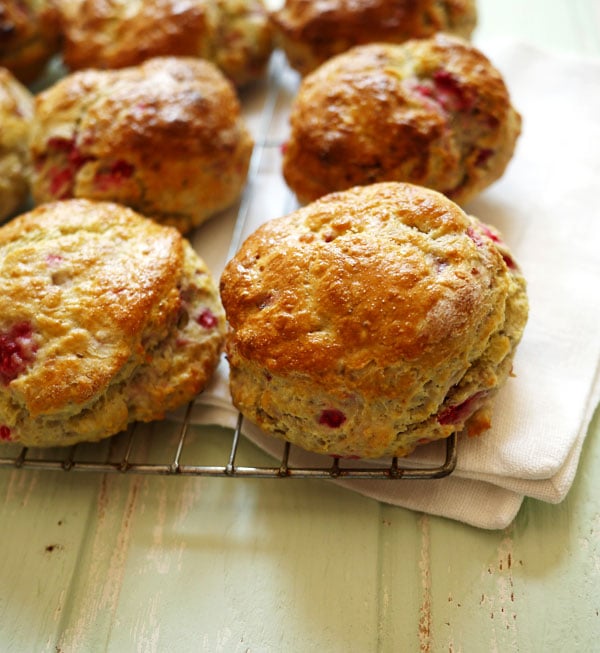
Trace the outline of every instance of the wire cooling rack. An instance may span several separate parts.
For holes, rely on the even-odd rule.
[[[183,423],[159,422],[151,425],[135,424],[127,431],[99,443],[85,443],[66,448],[32,449],[7,444],[8,455],[0,458],[0,469],[41,470],[47,471],[148,474],[174,476],[196,476],[234,478],[297,478],[386,480],[401,479],[435,479],[449,475],[455,469],[457,458],[457,438],[454,433],[446,442],[445,458],[440,464],[424,467],[406,467],[399,464],[398,458],[393,458],[389,464],[371,463],[359,467],[360,461],[347,461],[337,458],[322,456],[323,464],[311,467],[296,466],[290,463],[294,447],[288,443],[282,443],[282,452],[276,464],[265,463],[265,455],[242,436],[243,417],[239,415],[234,433],[226,429],[192,426],[189,420],[193,402],[188,407]],[[246,460],[260,458],[259,463],[247,464]],[[214,457],[218,464],[206,463]]]
[[[203,407],[197,402],[190,402],[181,423],[167,420],[150,424],[133,424],[127,431],[97,443],[84,443],[66,448],[32,449],[14,444],[3,445],[0,449],[0,469],[145,474],[176,476],[201,476],[231,478],[296,478],[385,480],[442,478],[454,472],[457,461],[457,435],[450,436],[445,443],[445,454],[440,450],[439,462],[418,466],[408,460],[395,458],[385,463],[348,460],[325,456],[316,457],[320,463],[310,467],[293,464],[295,446],[281,443],[281,454],[276,461],[248,441],[242,434],[243,417],[238,415],[236,429],[195,425],[190,417]],[[228,213],[232,223],[227,260],[235,254],[248,232],[247,223],[251,210],[256,210],[258,192],[271,193],[269,184],[260,184],[259,180],[269,168],[273,171],[274,155],[279,154],[285,138],[281,128],[287,121],[286,108],[295,91],[295,73],[288,68],[281,52],[275,52],[265,84],[254,96],[244,98],[253,106],[248,117],[253,127],[255,145],[250,163],[246,188],[237,207]],[[288,190],[286,198],[278,204],[284,214],[295,208],[295,199]]]

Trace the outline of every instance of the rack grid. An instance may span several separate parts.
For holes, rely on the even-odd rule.
[[[352,465],[342,459],[322,456],[323,464],[311,467],[297,466],[289,462],[294,446],[284,442],[278,464],[238,464],[238,454],[242,437],[243,416],[238,415],[236,427],[230,437],[230,443],[224,454],[223,436],[219,435],[220,443],[218,456],[222,456],[220,464],[208,464],[201,459],[211,456],[202,446],[206,428],[198,429],[191,435],[189,418],[193,405],[192,401],[188,406],[184,420],[181,424],[161,422],[152,425],[134,424],[128,430],[101,443],[87,443],[66,448],[34,449],[12,445],[8,455],[0,457],[0,469],[95,472],[100,473],[125,473],[176,476],[196,476],[234,478],[301,478],[391,480],[397,479],[416,480],[443,478],[455,470],[457,459],[457,434],[449,437],[446,443],[445,459],[438,464],[416,467],[399,465],[398,458],[393,458],[390,463],[370,463],[362,467],[352,460]],[[161,429],[175,431],[157,443],[157,432]]]

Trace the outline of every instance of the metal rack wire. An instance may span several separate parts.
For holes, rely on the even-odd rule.
[[[79,445],[63,448],[31,450],[25,447],[16,448],[0,459],[0,469],[39,470],[49,471],[148,474],[172,476],[197,476],[231,478],[301,478],[391,480],[398,479],[432,479],[445,477],[454,470],[457,460],[457,438],[455,434],[447,439],[445,459],[436,465],[417,467],[400,466],[396,457],[390,463],[369,464],[363,467],[349,464],[338,458],[322,457],[322,465],[310,467],[296,466],[290,463],[290,456],[294,447],[288,443],[282,444],[282,453],[276,464],[238,464],[238,456],[242,438],[243,419],[240,414],[226,451],[223,434],[218,435],[221,445],[216,455],[222,456],[220,464],[208,464],[200,461],[211,455],[203,447],[204,429],[196,429],[191,436],[189,416],[194,402],[188,406],[184,421],[176,426],[175,433],[161,442],[158,452],[150,450],[157,447],[156,434],[172,425],[160,422],[152,426],[135,424],[129,430],[102,443]],[[186,449],[190,449],[190,462],[186,460]]]
[[[364,463],[320,456],[318,465],[310,467],[292,464],[294,446],[282,443],[282,452],[276,464],[265,463],[264,458],[258,463],[246,464],[244,460],[262,453],[257,447],[247,449],[242,431],[243,419],[239,414],[235,430],[222,430],[215,446],[205,446],[212,436],[210,427],[194,428],[190,420],[192,409],[198,410],[198,404],[190,401],[182,423],[167,421],[150,424],[134,424],[127,431],[99,443],[86,443],[65,448],[35,449],[13,445],[2,446],[0,455],[0,469],[145,474],[176,476],[201,476],[231,478],[303,478],[388,480],[411,479],[435,479],[447,476],[454,471],[457,461],[457,438],[456,433],[447,439],[445,457],[436,464],[415,466],[406,460],[401,466],[395,457],[388,463]],[[287,86],[289,92],[290,81],[281,78],[290,72],[281,53],[275,53],[270,68],[263,99],[253,155],[250,164],[246,189],[235,212],[234,225],[227,258],[231,258],[240,246],[244,235],[257,178],[260,172],[264,154],[280,148],[281,142],[272,136],[271,128],[282,90]],[[220,462],[214,465],[203,462],[213,454]],[[289,210],[293,208],[293,197],[290,193]],[[240,456],[240,447],[246,450]]]

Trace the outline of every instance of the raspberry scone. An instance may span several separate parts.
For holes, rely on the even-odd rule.
[[[311,0],[286,0],[281,8],[271,14],[277,44],[285,51],[290,65],[304,76],[328,59],[357,45],[376,42],[401,43],[409,39],[430,37],[439,32],[445,32],[466,38],[470,37],[477,23],[476,0],[322,0],[318,2]]]
[[[206,385],[218,363],[224,335],[224,316],[216,288],[206,267],[177,229],[158,224],[118,204],[83,200],[69,200],[46,204],[18,217],[0,228],[0,278],[3,291],[0,297],[0,440],[31,446],[60,446],[106,438],[124,429],[132,421],[153,421],[194,398]]]
[[[0,66],[7,68],[23,83],[30,83],[42,74],[50,58],[60,50],[61,34],[58,8],[56,0],[1,0],[0,5]]]
[[[159,56],[186,56],[206,59],[214,63],[238,86],[253,82],[263,75],[272,50],[272,30],[267,12],[261,0],[189,0],[183,4],[180,0],[149,0],[133,3],[129,0],[63,0],[62,22],[65,36],[64,61],[72,71],[87,68],[121,68],[139,64],[148,59]]]
[[[29,133],[33,112],[33,97],[26,87],[21,84],[8,70],[0,67],[0,220],[10,216],[23,204],[29,193],[29,158],[28,145]]]
[[[304,79],[292,107],[290,139],[284,150],[283,170],[286,181],[302,202],[311,201],[325,194],[354,186],[385,181],[402,181],[426,186],[442,192],[458,203],[465,203],[501,176],[512,158],[521,127],[521,116],[512,105],[507,87],[500,73],[483,53],[461,38],[438,35],[430,39],[412,40],[400,45],[380,44],[358,46],[330,60]]]
[[[241,114],[241,107],[233,86],[214,65],[200,59],[168,57],[151,59],[138,66],[111,71],[88,70],[70,74],[37,96],[30,146],[32,165],[32,193],[36,203],[76,197],[122,203],[162,223],[173,225],[186,232],[233,204],[238,198],[245,184],[253,141]]]
[[[226,268],[221,279],[221,297],[230,327],[226,337],[232,399],[238,410],[268,433],[316,453],[367,458],[407,455],[419,445],[463,431],[475,436],[490,428],[492,399],[511,373],[513,358],[527,320],[528,306],[524,279],[499,234],[435,191],[408,184],[389,182],[333,193],[288,215],[266,223],[250,236]]]

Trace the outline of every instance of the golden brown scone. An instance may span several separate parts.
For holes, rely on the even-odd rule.
[[[53,0],[0,0],[0,65],[8,69],[22,82],[29,83],[41,74],[50,58],[59,51],[61,39],[59,16],[56,4]]]
[[[264,74],[273,49],[273,32],[267,11],[262,0],[216,0],[219,18],[212,46],[212,61],[238,86],[244,86],[261,78]]]
[[[205,387],[217,364],[223,340],[224,318],[217,291],[206,267],[176,229],[159,225],[120,205],[77,200],[47,204],[17,218],[0,228],[0,278],[3,291],[0,295],[0,440],[31,446],[59,446],[104,438],[119,432],[134,420],[148,421],[162,418],[166,412],[188,402]]]
[[[446,35],[437,35],[431,39],[413,40],[400,45],[374,44],[356,47],[330,60],[303,80],[291,111],[291,134],[284,151],[283,170],[286,181],[302,202],[310,201],[327,193],[359,185],[385,181],[402,181],[423,185],[442,192],[458,203],[464,203],[500,177],[511,159],[520,133],[521,117],[513,106],[503,78],[484,54],[464,40]]]
[[[477,16],[475,0],[286,0],[283,7],[271,14],[277,44],[285,51],[290,65],[304,76],[328,59],[357,45],[375,42],[401,43],[412,38],[427,38],[441,31],[469,38],[476,26]]]
[[[261,0],[190,0],[184,3],[179,0],[145,0],[133,3],[129,0],[61,0],[63,29],[65,34],[64,61],[72,71],[87,68],[121,68],[139,64],[150,58],[158,56],[194,56],[213,61],[238,87],[262,77],[272,50],[272,31],[267,12]]]
[[[230,328],[226,338],[232,400],[242,413],[268,433],[318,453],[365,458],[408,455],[418,445],[464,430],[474,436],[490,426],[490,401],[511,372],[513,356],[526,322],[528,306],[523,276],[496,231],[464,213],[456,204],[437,192],[413,185],[391,182],[355,188],[325,197],[287,216],[270,221],[254,232],[227,266],[221,278],[221,296]]]
[[[253,142],[241,115],[241,108],[233,86],[213,64],[199,59],[167,57],[148,60],[139,66],[112,71],[87,70],[71,74],[37,96],[35,117],[32,125],[31,156],[33,165],[32,192],[36,203],[73,197],[115,201],[127,205],[160,222],[173,225],[186,232],[236,201],[245,183]]]
[[[33,112],[33,95],[6,69],[0,67],[0,220],[10,216],[24,203],[29,191],[28,138]]]

